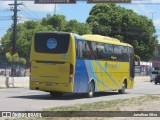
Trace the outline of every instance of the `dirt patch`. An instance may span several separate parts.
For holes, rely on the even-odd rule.
[[[134,104],[130,105],[118,106],[116,108],[112,108],[111,111],[113,110],[114,112],[114,110],[123,111],[141,111],[143,114],[143,111],[160,111],[160,101],[158,100],[156,101],[148,101],[147,103],[147,101],[138,105],[139,104],[135,105],[132,105]],[[110,118],[107,118],[108,120],[159,120],[160,118],[158,117],[114,117]],[[102,119],[106,119],[106,118],[102,118]],[[152,115],[152,112],[151,113]],[[154,115],[154,112],[153,113]]]

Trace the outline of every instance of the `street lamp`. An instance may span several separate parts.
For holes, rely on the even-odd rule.
[[[153,21],[153,17],[155,13],[158,13],[156,12],[150,12],[152,15],[152,19]]]

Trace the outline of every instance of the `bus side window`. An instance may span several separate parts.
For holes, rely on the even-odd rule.
[[[109,44],[105,44],[104,53],[104,59],[109,60],[111,60],[111,57],[113,53],[113,45]]]
[[[91,42],[92,50],[93,48],[94,59],[97,59],[97,53],[96,44],[97,46],[96,42]]]
[[[134,62],[135,64],[134,59],[134,53],[133,48],[129,48],[130,62],[130,76],[134,78],[134,73],[135,75],[134,69],[135,71]]]
[[[86,41],[82,41],[82,50],[83,58],[86,59],[90,58],[89,55],[89,49]]]
[[[95,55],[93,50],[92,45],[90,41],[87,41],[87,46],[88,44],[87,49],[87,51],[89,59],[93,59],[91,60],[95,59]]]
[[[97,48],[97,58],[100,59],[104,59],[104,55],[103,57],[104,53],[103,55],[104,51],[104,43],[97,43],[96,50]]]
[[[122,46],[116,45],[114,45],[114,56],[117,58],[114,60],[122,61],[122,49],[121,51]]]
[[[76,56],[78,59],[78,44],[77,46],[78,42],[76,39],[75,43],[76,49]]]
[[[125,61],[129,61],[128,48],[129,47],[123,46],[122,47],[122,60]]]
[[[83,57],[82,50],[82,41],[78,40],[77,43],[77,58],[82,58]]]

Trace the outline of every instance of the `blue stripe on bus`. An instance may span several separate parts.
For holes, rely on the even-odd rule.
[[[92,77],[95,81],[96,83],[96,77],[94,73],[92,62],[91,60],[88,60],[88,65],[90,70],[91,78],[89,79],[92,79]],[[98,86],[95,85],[95,91],[98,91]]]
[[[101,84],[104,85],[105,87],[108,88],[109,90],[113,90],[102,81],[100,79],[98,79],[98,77],[95,75],[95,80],[101,83]],[[93,63],[92,63],[92,66],[94,68]],[[94,69],[94,72],[96,72],[96,70]],[[97,83],[99,85],[99,83]],[[92,61],[93,62],[93,61]],[[97,66],[98,66],[98,65]],[[97,67],[96,67],[97,68]]]
[[[104,83],[104,81],[102,73],[102,69],[100,69],[101,78],[103,83]],[[102,87],[102,89],[103,89],[103,88]]]
[[[88,61],[87,59],[85,64],[85,60],[78,60],[77,58],[76,63],[75,73],[74,82],[74,92],[77,93],[83,93],[88,92],[88,86],[89,80],[93,78],[95,82],[95,92],[99,91],[100,87],[99,84],[101,84],[106,88],[109,90],[112,90],[112,88],[111,88],[107,85],[105,83],[103,80],[104,80],[102,73],[102,72],[106,72],[105,73],[114,84],[120,89],[120,88],[117,84],[113,79],[100,64],[96,61],[95,61],[97,65],[98,66],[93,66],[93,61],[89,60]],[[96,73],[96,68],[97,68],[99,67],[101,68],[101,72],[99,73],[101,73],[102,81],[96,76],[95,71]],[[89,71],[86,70],[89,69]],[[90,73],[90,77],[89,75]]]
[[[95,82],[95,92],[100,90],[99,83],[100,83],[105,87],[110,90],[113,90],[108,86],[104,83],[104,82],[99,79],[98,78],[95,74],[95,71],[97,70],[95,70],[91,60],[85,60],[87,61],[86,64],[87,64],[86,67],[88,67],[89,71],[88,72],[89,80],[93,79]],[[89,75],[90,73],[90,77]],[[97,86],[96,84],[97,82]]]
[[[77,58],[76,63],[75,73],[74,82],[74,92],[77,93],[84,93],[88,92],[88,86],[89,78],[86,67],[85,62],[84,60],[78,60]]]
[[[101,63],[99,63],[96,61],[95,61],[100,68],[104,71],[113,83],[120,89],[121,89],[118,85],[110,75],[107,71],[106,73],[106,70],[99,64]]]
[[[113,90],[103,82],[102,81],[97,78],[99,77],[95,77],[97,80],[99,82],[104,86],[110,90]]]

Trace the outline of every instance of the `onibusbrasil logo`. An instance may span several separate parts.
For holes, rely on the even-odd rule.
[[[49,49],[53,49],[57,47],[57,40],[53,38],[49,38],[47,41],[47,46]]]

